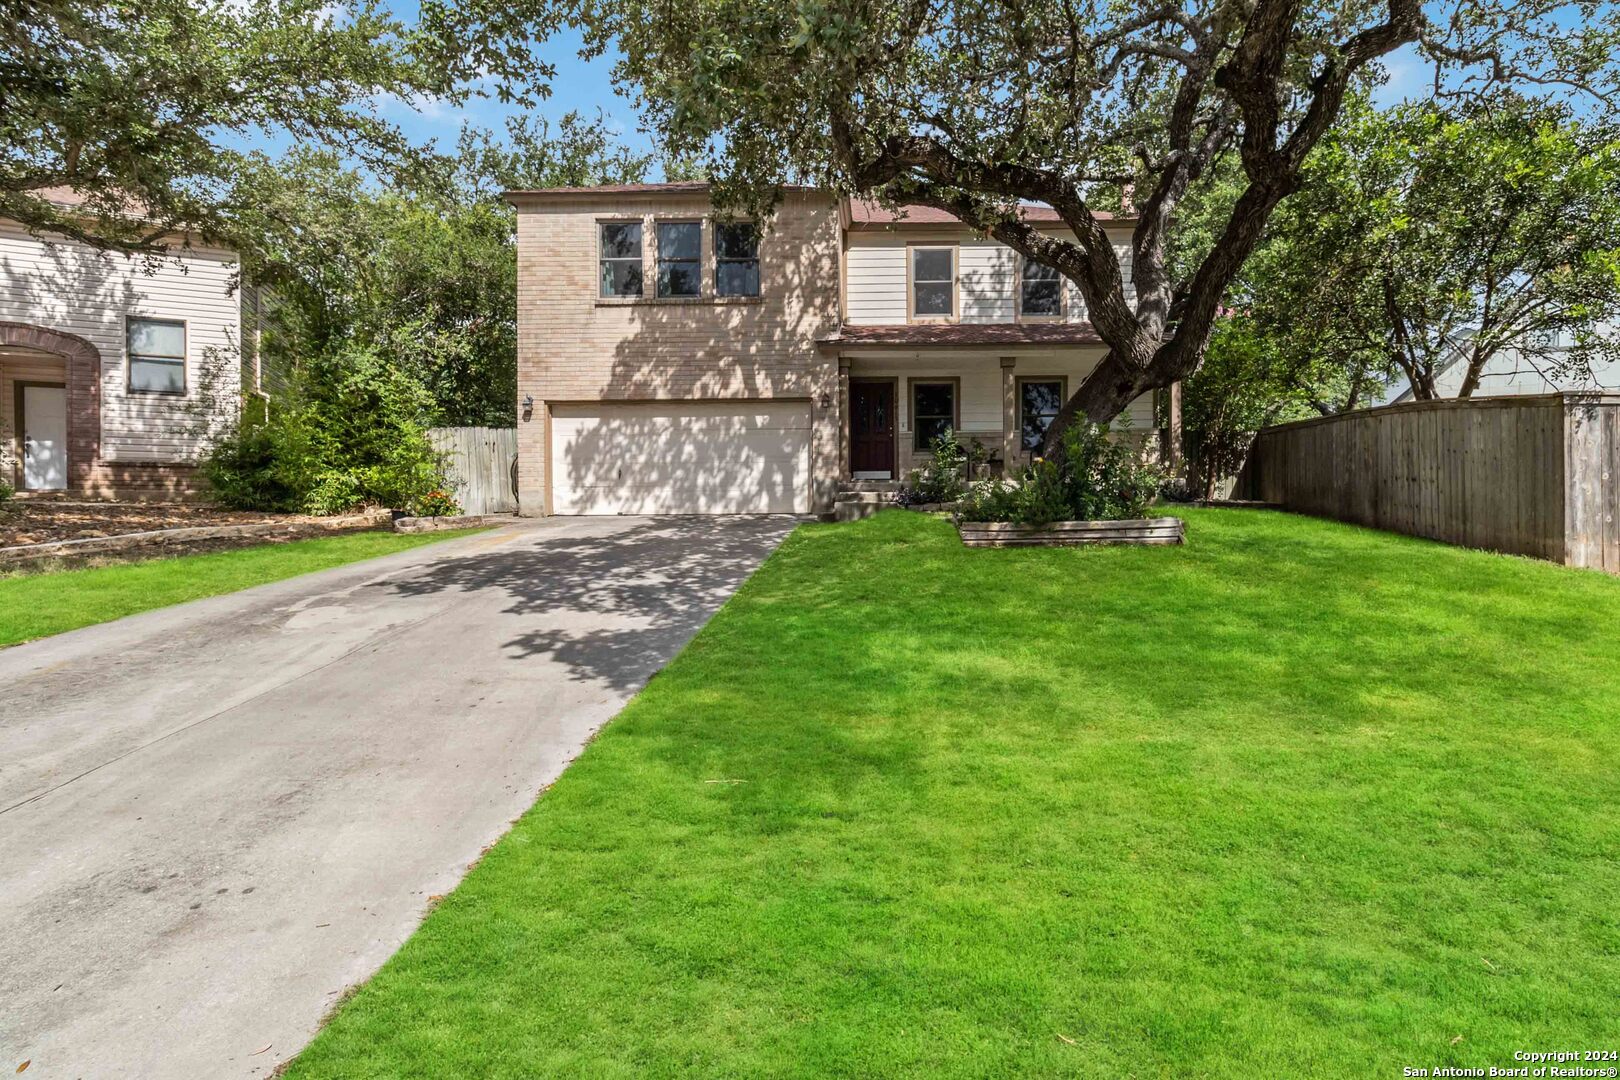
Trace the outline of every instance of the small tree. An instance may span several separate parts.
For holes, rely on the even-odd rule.
[[[217,441],[202,466],[215,495],[225,506],[329,515],[369,504],[405,510],[444,485],[440,459],[424,434],[432,402],[422,387],[394,365],[368,350],[351,349],[316,358],[299,370],[292,393],[264,419],[244,419]]]
[[[1255,316],[1283,351],[1300,364],[1329,360],[1405,378],[1420,401],[1438,397],[1437,373],[1453,360],[1464,365],[1458,397],[1471,397],[1490,359],[1510,348],[1547,370],[1588,368],[1594,359],[1620,359],[1620,345],[1603,326],[1620,311],[1620,128],[1576,116],[1560,106],[1511,97],[1448,111],[1428,103],[1381,114],[1364,108],[1312,157],[1301,190],[1275,219],[1270,240],[1248,274]],[[1551,347],[1559,340],[1575,342],[1567,352]]]
[[[1341,371],[1325,365],[1313,372],[1297,371],[1283,360],[1273,342],[1260,331],[1252,318],[1231,315],[1217,323],[1204,365],[1185,383],[1183,410],[1184,435],[1192,491],[1205,500],[1216,498],[1220,481],[1240,472],[1256,433],[1267,425],[1309,414],[1315,401],[1323,412],[1333,407],[1322,403],[1324,398],[1337,398],[1339,403],[1354,406],[1356,388],[1326,385],[1337,381]]]

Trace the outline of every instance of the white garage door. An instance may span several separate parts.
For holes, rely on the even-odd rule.
[[[808,404],[751,402],[709,403],[555,405],[552,415],[552,510],[559,514],[673,514],[808,513],[810,505],[810,421]]]

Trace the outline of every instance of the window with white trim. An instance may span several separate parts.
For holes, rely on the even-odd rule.
[[[128,389],[132,391],[182,394],[186,393],[186,324],[182,321],[131,317],[126,320],[126,340],[128,363]]]
[[[938,247],[913,246],[910,253],[911,264],[912,314],[915,318],[949,318],[954,316],[956,249],[950,246]]]

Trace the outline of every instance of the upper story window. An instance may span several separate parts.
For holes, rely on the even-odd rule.
[[[657,296],[662,297],[698,297],[701,292],[701,265],[702,227],[700,222],[662,222],[657,225]]]
[[[1020,255],[1020,266],[1019,313],[1026,317],[1056,317],[1061,315],[1063,284],[1059,270]]]
[[[914,246],[910,252],[911,266],[911,314],[913,318],[952,318],[955,314],[955,284],[957,249],[953,246],[928,247]]]
[[[643,290],[642,243],[642,226],[640,222],[604,222],[599,224],[600,294],[604,297],[641,297]]]
[[[722,296],[755,297],[760,295],[759,235],[757,227],[751,223],[717,223],[715,224],[716,294]]]
[[[184,394],[186,390],[186,325],[183,321],[133,318],[126,320],[126,337],[128,360],[128,389],[134,391]]]

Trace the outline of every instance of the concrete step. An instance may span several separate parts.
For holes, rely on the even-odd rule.
[[[841,522],[846,522],[860,520],[874,515],[885,509],[891,508],[893,504],[888,501],[872,501],[840,500],[835,502],[833,520]]]
[[[897,480],[845,480],[839,484],[839,493],[866,492],[885,492],[892,493],[899,490],[902,486],[902,482]]]

